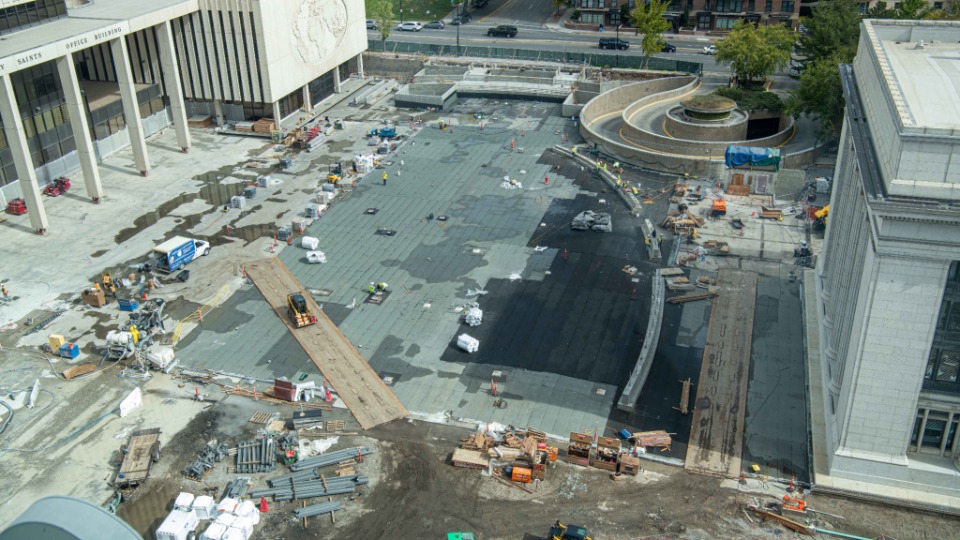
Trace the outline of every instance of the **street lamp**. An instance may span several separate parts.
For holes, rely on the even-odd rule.
[[[460,56],[460,27],[463,21],[458,19],[457,29],[456,46],[456,56]],[[453,0],[451,0],[451,3],[456,5],[457,13],[457,17],[459,18],[461,14],[461,10],[462,2],[456,2]]]
[[[402,15],[403,11],[402,4],[402,0],[400,0],[399,6],[400,5],[399,9],[399,13],[400,23],[403,23],[403,17]]]
[[[608,12],[610,19],[611,24],[616,24],[616,48],[617,52],[615,57],[616,61],[616,67],[619,67],[619,54],[620,48],[619,31],[621,24],[621,11],[617,8],[613,8]]]

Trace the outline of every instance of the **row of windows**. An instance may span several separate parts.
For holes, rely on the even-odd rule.
[[[93,135],[96,140],[102,140],[126,128],[126,126],[121,104],[120,110],[112,109],[116,113],[108,117],[103,117],[103,115],[98,115],[99,119],[93,124]],[[165,106],[164,99],[158,96],[145,101],[138,95],[140,103],[139,108],[139,112],[140,118],[146,118],[164,110]]]
[[[711,11],[721,13],[755,12],[756,8],[756,0],[706,0],[704,10]],[[792,13],[796,6],[795,0],[782,0],[779,12],[784,13]],[[764,11],[769,13],[773,11],[773,0],[764,0]]]
[[[933,391],[960,394],[960,264],[953,262],[949,268],[939,315],[924,377],[923,389]]]
[[[44,22],[66,16],[66,8],[64,0],[38,0],[36,1],[0,9],[0,35],[7,34],[38,25]]]

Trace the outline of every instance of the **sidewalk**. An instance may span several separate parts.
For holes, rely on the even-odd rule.
[[[554,15],[547,19],[543,26],[547,28],[561,33],[583,35],[595,35],[600,34],[600,32],[589,30],[582,30],[566,28],[564,25],[570,18],[575,10],[571,9],[566,9],[563,14],[558,17]],[[664,40],[673,41],[685,41],[697,43],[712,43],[716,41],[715,37],[703,35],[697,35],[670,33],[663,33]],[[632,27],[626,30],[621,29],[621,31],[631,31]],[[606,30],[603,34],[608,34]]]

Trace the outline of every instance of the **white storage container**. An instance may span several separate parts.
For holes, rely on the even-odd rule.
[[[307,251],[306,258],[308,263],[313,264],[326,263],[327,259],[323,251]]]
[[[181,492],[176,498],[174,504],[174,508],[179,510],[188,511],[190,510],[195,499],[195,495],[187,492]],[[167,349],[170,353],[171,359],[173,356],[172,350]]]
[[[260,513],[255,503],[251,500],[242,502],[236,513],[240,518],[249,519],[252,525],[257,525],[260,520]]]
[[[479,347],[479,341],[476,339],[466,334],[461,334],[457,339],[457,343],[458,347],[467,352],[472,353],[477,351]]]
[[[254,525],[252,517],[242,516],[238,516],[234,523],[231,527],[243,531],[245,538],[249,538],[252,534]]]
[[[231,197],[231,207],[241,209],[245,207],[246,202],[246,198],[241,195],[239,196],[235,196]]]
[[[214,517],[215,501],[211,496],[197,496],[193,502],[192,508],[198,519],[205,520],[210,519]]]
[[[212,523],[200,537],[200,540],[223,540],[225,533],[226,535],[227,527],[221,524],[217,523]]]
[[[157,530],[156,535],[156,540],[187,540],[188,534],[194,531],[199,523],[197,516],[191,511],[173,510],[167,517]]]
[[[234,525],[237,519],[237,516],[231,513],[221,513],[216,518],[215,522],[223,525],[226,527],[230,527]]]
[[[221,540],[248,540],[250,535],[245,535],[244,531],[240,529],[231,527],[227,529]]]
[[[306,236],[301,237],[301,246],[306,249],[311,250],[316,250],[319,245],[319,239],[314,237]]]

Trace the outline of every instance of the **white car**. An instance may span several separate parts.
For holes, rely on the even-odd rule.
[[[397,30],[404,31],[414,31],[419,32],[422,28],[422,24],[418,22],[412,21],[407,22],[403,22],[397,26]]]
[[[708,45],[710,46],[705,46],[703,49],[703,53],[706,54],[711,55],[716,54],[717,50],[715,46],[713,45]]]

